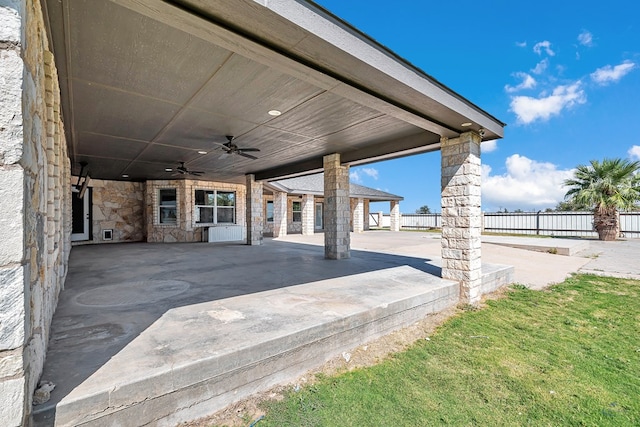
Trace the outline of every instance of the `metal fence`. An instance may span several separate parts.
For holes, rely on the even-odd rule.
[[[401,214],[401,228],[408,229],[426,229],[441,228],[441,214]]]
[[[524,212],[522,213],[483,213],[483,219],[484,231],[504,233],[523,234],[530,234],[569,237],[597,237],[597,233],[593,228],[593,214],[589,212]],[[620,230],[622,235],[626,237],[640,237],[640,212],[624,212],[620,214]]]
[[[529,234],[568,237],[597,237],[597,233],[593,229],[593,214],[589,212],[524,212],[520,213],[483,213],[483,230],[489,232],[519,234]],[[441,227],[441,214],[401,214],[401,228],[406,229],[423,230]],[[621,212],[620,217],[620,228],[622,236],[630,238],[640,238],[640,212]],[[377,213],[370,216],[370,227],[389,227],[389,214],[385,214],[380,217]]]
[[[556,236],[577,236],[594,237],[598,235],[593,229],[593,214],[586,212],[525,212],[523,213],[485,213],[483,223],[485,231],[503,233],[547,235]]]

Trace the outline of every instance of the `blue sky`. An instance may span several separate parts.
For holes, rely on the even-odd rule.
[[[428,74],[507,124],[504,138],[494,143],[483,144],[483,210],[509,209],[537,210],[555,206],[564,196],[563,180],[570,177],[575,166],[608,157],[640,159],[640,4],[633,0],[585,1],[578,2],[539,0],[535,2],[500,1],[441,1],[411,0],[394,2],[374,0],[317,0],[317,3],[389,48]],[[351,181],[404,196],[400,211],[409,213],[426,204],[434,211],[440,212],[440,153],[436,152],[351,168]],[[386,203],[372,206],[372,211],[389,209]]]

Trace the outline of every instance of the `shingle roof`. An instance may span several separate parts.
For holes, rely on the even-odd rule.
[[[267,186],[292,194],[303,194],[324,195],[324,173],[319,174],[309,175],[270,182]],[[354,183],[350,181],[350,197],[364,198],[377,201],[403,200],[403,197],[393,194]]]

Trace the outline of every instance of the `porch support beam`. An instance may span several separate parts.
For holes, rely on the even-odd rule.
[[[275,191],[274,193],[273,234],[274,238],[282,237],[287,235],[287,225],[288,221],[287,216],[287,193]]]
[[[314,235],[314,211],[315,207],[314,200],[314,196],[310,194],[304,194],[302,197],[302,207],[301,217],[302,225],[302,235]]]
[[[325,246],[325,258],[330,259],[343,259],[350,258],[350,218],[349,177],[349,166],[345,166],[341,165],[340,154],[336,153],[330,155],[324,156],[323,161],[324,170],[325,224],[324,242]]]
[[[441,156],[442,174],[441,178],[442,236],[442,278],[459,281],[461,288],[461,300],[466,303],[477,304],[481,297],[481,170],[480,150],[481,137],[475,132],[466,132],[455,138],[441,138]]]
[[[364,231],[364,199],[360,198],[354,199],[353,224],[353,231],[356,233],[360,233]]]
[[[363,230],[365,231],[369,231],[370,229],[370,200],[368,199],[364,199],[363,206]]]
[[[390,203],[390,231],[400,231],[400,210],[399,201],[393,199]]]
[[[247,245],[263,245],[263,229],[264,225],[263,210],[263,185],[261,181],[256,181],[254,174],[248,174],[246,177],[246,211],[247,233]]]

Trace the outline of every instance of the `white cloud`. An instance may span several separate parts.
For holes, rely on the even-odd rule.
[[[516,92],[525,89],[529,89],[535,87],[537,81],[533,77],[526,73],[520,72],[514,74],[514,76],[522,79],[522,81],[519,85],[515,86],[506,85],[505,90],[510,93]]]
[[[517,42],[514,44],[518,47],[519,47],[523,48],[527,46],[527,42],[525,41],[523,42]]]
[[[541,74],[547,69],[549,62],[548,58],[544,59],[538,63],[536,65],[531,71],[533,73],[538,75]]]
[[[364,176],[370,177],[377,181],[379,174],[378,169],[372,168],[364,167],[357,169],[352,169],[350,172],[350,180],[351,180],[357,183],[362,183]]]
[[[488,140],[486,141],[482,141],[481,145],[481,149],[482,153],[486,153],[495,151],[497,148],[497,140]]]
[[[536,210],[556,206],[558,202],[562,201],[566,192],[563,181],[573,176],[573,170],[559,170],[554,164],[546,162],[539,162],[518,154],[514,154],[506,159],[505,163],[507,171],[501,175],[491,175],[492,168],[485,164],[482,168],[482,201],[484,209],[495,210],[505,207],[509,210],[521,209],[526,210]]]
[[[640,160],[640,145],[634,145],[628,150],[628,154],[630,158],[638,160]]]
[[[541,41],[543,42],[539,42],[534,45],[533,50],[536,54],[541,55],[543,51],[546,52],[547,55],[551,56],[555,56],[555,52],[551,49],[551,43],[548,41]]]
[[[513,96],[510,105],[511,109],[517,116],[518,122],[525,124],[531,123],[537,120],[548,120],[551,116],[560,114],[562,110],[566,109],[578,104],[584,104],[586,101],[586,96],[584,92],[581,88],[581,82],[579,81],[569,85],[564,85],[558,86],[553,90],[552,94],[547,96],[543,95],[539,98],[535,98],[527,96]]]
[[[603,67],[598,69],[590,75],[593,81],[601,85],[606,85],[612,82],[616,82],[633,70],[636,66],[636,64],[628,60],[620,64],[615,66],[607,65]]]
[[[584,46],[591,47],[593,44],[593,37],[591,33],[589,31],[583,30],[578,36],[577,38],[580,44]]]

